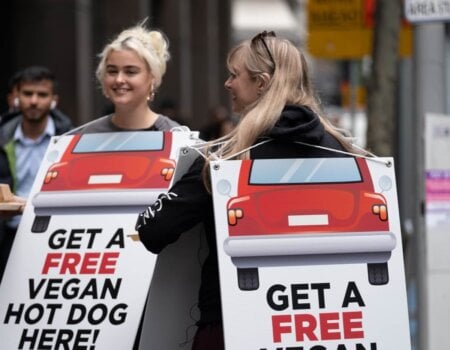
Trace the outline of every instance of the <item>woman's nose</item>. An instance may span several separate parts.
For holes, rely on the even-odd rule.
[[[117,76],[116,77],[116,81],[121,82],[123,82],[125,79],[125,77],[123,72],[118,72]]]

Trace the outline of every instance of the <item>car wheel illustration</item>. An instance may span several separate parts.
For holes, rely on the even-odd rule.
[[[33,222],[31,230],[34,233],[42,233],[46,231],[48,227],[51,217],[52,216],[36,216]]]
[[[389,280],[388,267],[388,263],[386,262],[384,263],[369,263],[368,266],[368,276],[370,284],[375,285],[383,285],[387,284]]]
[[[237,269],[238,279],[238,284],[240,289],[246,291],[257,290],[259,287],[259,279],[258,268],[239,268]]]

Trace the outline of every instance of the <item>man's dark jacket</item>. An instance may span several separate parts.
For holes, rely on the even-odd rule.
[[[19,114],[1,125],[0,130],[0,183],[8,184],[15,194],[16,182],[15,165],[15,149],[13,138],[15,131],[22,121],[22,116]],[[0,217],[0,281],[4,267],[13,237],[6,237],[6,235],[13,235],[15,234],[6,228],[6,219]],[[53,119],[55,126],[55,135],[60,135],[72,129],[71,119],[59,111],[53,109],[49,115]]]

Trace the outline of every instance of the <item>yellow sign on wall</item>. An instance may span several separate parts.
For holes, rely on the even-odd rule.
[[[372,50],[372,41],[374,22],[375,0],[308,0],[308,48],[311,55],[322,58],[339,59],[357,59],[366,55],[370,55]],[[412,32],[410,26],[405,23],[401,28],[399,52],[401,56],[409,56],[412,51]]]

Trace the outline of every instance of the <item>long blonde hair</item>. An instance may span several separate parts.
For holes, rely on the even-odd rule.
[[[257,138],[262,136],[272,129],[279,118],[284,107],[289,104],[306,106],[318,115],[327,132],[331,133],[342,145],[347,151],[354,151],[348,136],[343,134],[339,129],[334,128],[328,120],[323,117],[311,84],[306,60],[303,54],[288,40],[271,36],[266,36],[259,40],[254,39],[241,42],[229,52],[227,60],[228,67],[232,72],[232,63],[237,62],[241,64],[243,69],[246,69],[252,79],[263,78],[263,76],[270,77],[266,90],[259,98],[242,112],[240,122],[232,132],[218,140],[223,143],[218,152],[221,158],[226,158],[247,149],[254,144]],[[236,155],[235,159],[249,159],[249,151]]]
[[[315,94],[310,80],[307,62],[303,54],[289,40],[270,36],[263,36],[259,34],[255,38],[241,42],[230,51],[227,58],[228,69],[233,73],[233,63],[241,63],[241,68],[247,70],[251,79],[269,79],[266,89],[257,100],[245,108],[240,117],[240,121],[233,131],[223,137],[211,142],[204,148],[206,160],[203,172],[204,183],[208,190],[210,186],[209,177],[209,163],[218,157],[225,159],[250,159],[249,149],[259,137],[263,136],[271,130],[279,119],[283,109],[287,105],[299,105],[308,107],[318,116],[326,131],[334,136],[346,151],[359,154],[365,154],[365,151],[352,146],[350,133],[334,127],[327,119],[322,116],[322,112]]]

